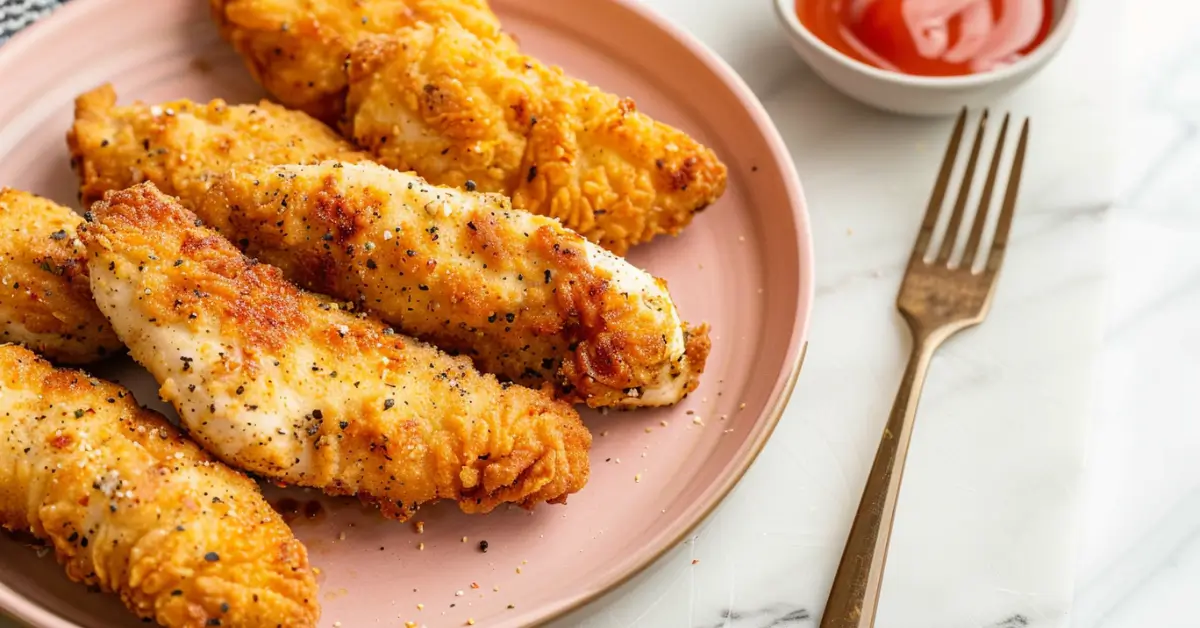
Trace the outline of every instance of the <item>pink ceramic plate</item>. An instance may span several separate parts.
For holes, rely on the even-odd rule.
[[[326,499],[302,490],[272,491],[272,499],[319,500],[322,513],[313,521],[301,516],[292,524],[321,571],[323,624],[461,626],[471,617],[481,626],[526,626],[562,614],[624,581],[682,539],[730,490],[762,447],[780,416],[798,372],[812,297],[811,247],[802,192],[785,148],[760,104],[728,67],[698,43],[629,0],[493,0],[494,9],[527,50],[609,90],[634,97],[642,110],[688,131],[715,148],[731,169],[729,191],[680,236],[637,249],[629,258],[667,280],[685,317],[713,324],[713,352],[699,390],[675,409],[585,416],[595,436],[590,484],[566,506],[542,506],[532,514],[516,509],[469,517],[448,506],[422,509],[423,535],[412,525],[386,521],[349,500]],[[72,117],[72,97],[106,80],[114,83],[122,101],[223,98],[238,103],[263,95],[209,23],[204,1],[77,0],[0,49],[0,184],[27,189],[69,204],[77,197],[63,137]],[[141,626],[116,600],[68,582],[51,556],[42,557],[12,536],[0,535],[0,607],[37,626]],[[123,358],[93,369],[97,375],[120,379],[144,402],[162,410],[149,375]]]

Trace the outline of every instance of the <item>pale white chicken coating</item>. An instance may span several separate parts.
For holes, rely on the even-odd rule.
[[[682,322],[664,282],[563,227],[557,220],[516,209],[506,197],[431,185],[417,176],[376,165],[328,162],[315,165],[280,166],[247,163],[213,182],[208,194],[192,204],[200,217],[257,258],[282,268],[286,276],[307,288],[364,305],[403,331],[472,357],[481,369],[530,386],[552,381],[563,397],[599,408],[672,405],[696,387],[708,353],[707,327],[690,328]]]
[[[279,269],[243,257],[232,244],[149,183],[109,194],[91,209],[92,220],[80,234],[89,252],[92,291],[100,307],[133,355],[161,383],[160,395],[175,407],[189,433],[204,447],[233,465],[280,481],[320,488],[332,494],[355,494],[395,519],[409,517],[421,503],[452,498],[467,512],[486,512],[507,501],[529,507],[544,501],[561,502],[587,482],[590,436],[571,407],[543,392],[500,383],[492,376],[479,374],[466,357],[451,357],[434,347],[400,335],[371,318],[344,311],[338,303],[306,293],[284,280]]]
[[[70,578],[116,594],[138,616],[171,628],[315,626],[319,615],[316,582],[304,548],[250,479],[208,456],[157,413],[141,408],[127,389],[75,370],[57,369],[28,350],[14,345],[0,345],[0,528],[31,533],[51,546]]]

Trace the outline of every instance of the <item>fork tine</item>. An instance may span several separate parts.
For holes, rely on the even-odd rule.
[[[949,222],[935,264],[944,265],[948,263],[955,245],[972,185],[988,117],[988,110],[985,109],[980,118],[968,162]]]
[[[999,270],[1005,251],[1014,214],[1022,174],[1029,131],[1029,120],[1027,117],[1024,121],[1005,195],[998,223],[997,230],[986,266],[986,271],[993,274]]]
[[[967,110],[964,106],[957,120],[950,141],[947,146],[940,171],[937,178],[913,251],[910,264],[923,260],[929,245],[945,196],[964,130]]]
[[[1004,147],[1011,115],[1006,114],[1003,120],[983,190],[980,197],[979,206],[964,251],[960,268],[973,268],[976,253],[982,237],[983,230],[986,224],[997,175]]]

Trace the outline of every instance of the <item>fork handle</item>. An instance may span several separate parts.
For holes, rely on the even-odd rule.
[[[875,457],[832,587],[820,624],[820,628],[870,628],[874,623],[890,537],[906,456],[911,438],[917,405],[931,356],[942,340],[925,333],[916,333],[909,360]]]

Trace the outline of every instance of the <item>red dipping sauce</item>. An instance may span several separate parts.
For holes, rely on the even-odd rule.
[[[872,66],[905,74],[924,76],[960,76],[986,72],[1009,65],[1043,43],[1051,28],[1053,0],[797,0],[796,11],[801,23],[821,40],[850,57]]]

